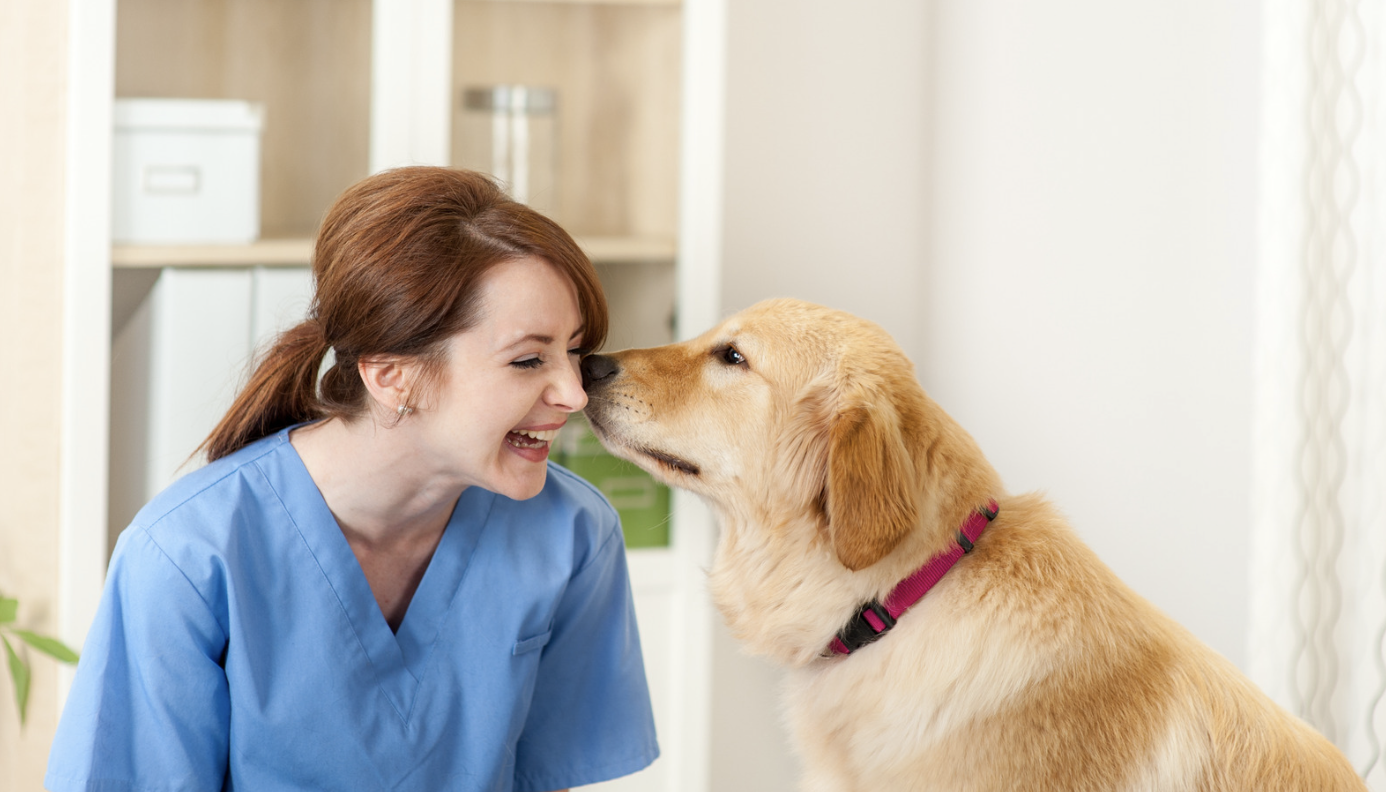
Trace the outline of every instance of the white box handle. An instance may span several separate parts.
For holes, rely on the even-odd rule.
[[[151,165],[145,167],[143,182],[144,192],[151,194],[176,195],[196,194],[200,187],[200,169],[193,165]]]

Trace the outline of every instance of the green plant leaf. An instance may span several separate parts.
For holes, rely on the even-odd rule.
[[[44,636],[25,630],[14,629],[13,633],[22,639],[33,648],[62,662],[71,664],[77,662],[79,658],[78,654],[62,642],[56,639]]]
[[[18,604],[18,600],[2,597],[0,597],[0,624],[7,624],[13,622],[17,616]]]
[[[25,724],[28,697],[30,684],[30,671],[28,665],[14,650],[9,641],[4,636],[0,636],[0,642],[3,642],[8,658],[9,668],[13,682],[16,700],[19,712],[21,727]]]

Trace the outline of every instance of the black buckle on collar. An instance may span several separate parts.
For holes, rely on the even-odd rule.
[[[974,543],[967,537],[963,530],[960,529],[956,531],[956,540],[958,544],[963,550],[964,554],[968,554],[974,550]],[[997,517],[998,511],[985,507],[981,507],[978,511],[989,523]]]
[[[970,541],[963,531],[959,530],[956,534],[956,541],[962,549],[965,555],[973,551],[974,545],[972,541]]]
[[[838,638],[850,652],[878,640],[896,624],[896,620],[891,617],[883,605],[874,600],[865,604],[838,634]],[[868,612],[873,612],[885,627],[878,633],[864,615]]]

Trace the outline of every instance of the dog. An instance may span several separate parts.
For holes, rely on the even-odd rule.
[[[805,792],[1088,790],[1322,791],[1367,789],[1341,752],[1311,728],[1276,705],[1233,666],[1122,583],[1039,494],[1009,496],[972,437],[924,393],[902,351],[880,327],[849,314],[797,300],[760,302],[689,342],[587,357],[582,364],[589,422],[606,449],[708,502],[721,528],[708,585],[729,628],[748,650],[789,667],[784,690],[786,720],[803,764]]]

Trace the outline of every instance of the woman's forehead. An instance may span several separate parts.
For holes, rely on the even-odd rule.
[[[481,330],[499,342],[513,344],[533,335],[565,343],[580,331],[583,321],[579,308],[575,286],[558,268],[539,258],[529,257],[510,260],[494,266],[484,279],[479,290],[480,301],[476,329]]]

